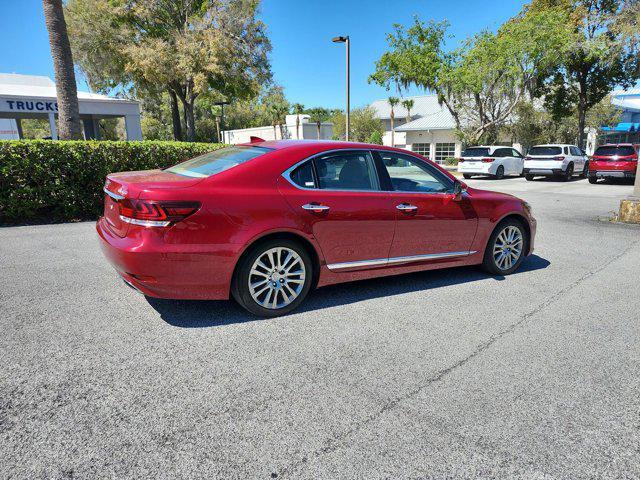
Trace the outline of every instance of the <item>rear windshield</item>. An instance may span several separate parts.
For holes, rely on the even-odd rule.
[[[220,149],[191,159],[169,168],[164,171],[190,177],[197,177],[202,178],[210,176],[251,160],[272,150],[267,148],[254,146],[233,146]]]
[[[484,157],[489,156],[489,148],[473,147],[472,148],[468,148],[463,152],[461,156],[464,157]]]
[[[594,153],[595,155],[604,156],[630,156],[635,154],[635,149],[631,146],[601,146],[596,149]]]
[[[535,146],[530,149],[528,153],[529,155],[544,156],[553,156],[562,154],[562,148],[554,146]]]

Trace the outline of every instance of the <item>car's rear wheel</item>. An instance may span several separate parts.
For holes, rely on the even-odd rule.
[[[487,272],[497,275],[507,275],[515,271],[521,264],[528,250],[529,240],[527,232],[522,222],[516,219],[508,219],[499,224],[495,229],[490,238],[485,253],[483,263],[483,267]]]
[[[572,177],[574,172],[574,168],[573,164],[569,164],[562,178],[563,181],[567,181],[571,180]]]
[[[471,179],[472,177],[472,175],[470,174],[465,174],[467,173],[463,174],[463,177],[466,179]]]
[[[596,184],[598,180],[596,176],[589,176],[588,179],[589,183],[592,184]]]
[[[306,297],[311,287],[313,276],[313,264],[305,248],[297,242],[286,239],[275,239],[261,243],[254,247],[242,258],[234,276],[232,288],[232,295],[243,308],[256,315],[266,317],[273,317],[285,314],[296,308]]]
[[[589,167],[589,163],[587,162],[586,162],[583,168],[581,175],[583,178],[587,178],[588,176]]]
[[[529,174],[525,174],[525,179],[528,181],[533,181],[534,177],[533,175]]]
[[[494,176],[494,178],[500,180],[504,178],[504,166],[500,165],[498,167]]]

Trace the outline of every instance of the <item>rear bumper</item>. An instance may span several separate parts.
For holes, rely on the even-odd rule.
[[[523,172],[525,175],[546,176],[559,176],[565,173],[563,169],[559,168],[551,168],[547,169],[541,168],[524,168]]]
[[[602,178],[635,178],[636,174],[635,169],[634,171],[622,170],[599,170],[593,171],[589,170],[589,177]]]
[[[473,165],[469,165],[466,161],[458,164],[458,172],[461,173],[480,175],[491,175],[495,174],[496,168],[492,169],[493,163],[487,163],[477,162]]]
[[[232,274],[240,248],[232,245],[184,245],[163,243],[156,231],[141,229],[138,235],[121,238],[115,235],[110,229],[103,218],[99,218],[96,227],[102,252],[116,270],[128,284],[148,296],[171,299],[228,299]]]

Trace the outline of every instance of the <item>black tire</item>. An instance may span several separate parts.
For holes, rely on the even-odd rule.
[[[527,230],[524,226],[523,222],[514,218],[510,218],[502,221],[495,228],[490,237],[486,247],[482,266],[484,270],[493,275],[508,275],[516,271],[526,256],[529,248],[530,239]],[[518,259],[508,268],[504,269],[499,266],[494,255],[494,249],[498,238],[503,231],[510,227],[514,227],[519,230],[522,240],[522,246]]]
[[[231,292],[234,299],[245,309],[256,316],[267,317],[276,317],[289,313],[302,303],[310,291],[314,276],[313,263],[306,249],[297,241],[286,239],[272,239],[260,243],[252,247],[241,259],[236,268],[232,282]],[[274,248],[282,248],[291,250],[297,254],[304,265],[304,281],[302,288],[297,295],[294,300],[280,308],[267,308],[262,305],[253,298],[249,285],[250,276],[252,267],[258,258],[263,257],[265,253]],[[274,289],[276,294],[272,294],[276,300],[280,298],[284,301],[283,294]],[[286,292],[291,293],[291,289]]]
[[[529,174],[525,174],[525,179],[528,181],[533,181],[534,177],[533,175]]]
[[[585,164],[582,172],[581,175],[582,178],[588,178],[588,172],[589,164],[587,161]]]
[[[504,166],[500,165],[498,167],[494,176],[494,179],[500,180],[504,178]]]
[[[472,177],[472,175],[470,174],[465,174],[467,173],[463,174],[463,177],[466,179],[471,179]]]
[[[573,175],[574,171],[574,167],[572,163],[570,163],[567,167],[566,171],[564,173],[561,178],[564,181],[570,181]]]
[[[591,184],[596,184],[598,180],[596,176],[589,176],[588,178],[588,182]]]

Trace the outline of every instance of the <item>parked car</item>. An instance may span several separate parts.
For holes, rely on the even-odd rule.
[[[574,174],[578,173],[585,177],[588,170],[588,158],[576,145],[556,144],[548,144],[546,145],[539,145],[531,147],[524,160],[524,172],[526,180],[532,181],[536,176],[557,177],[566,181],[571,179]]]
[[[536,223],[526,202],[509,195],[470,188],[437,165],[414,152],[375,145],[341,142],[293,141],[284,140],[232,146],[200,156],[166,169],[110,174],[106,178],[104,214],[96,224],[103,252],[127,284],[148,296],[175,299],[227,299],[231,296],[252,314],[272,317],[295,309],[314,287],[374,277],[456,266],[481,264],[492,274],[505,275],[514,272],[533,249]]]
[[[468,179],[475,175],[488,175],[500,180],[506,175],[515,175],[520,176],[523,174],[524,162],[523,156],[514,148],[502,146],[476,146],[465,149],[458,161],[458,172],[463,173],[464,178]]]
[[[593,154],[589,167],[588,179],[591,184],[597,183],[598,179],[619,178],[635,179],[638,163],[638,149],[633,144],[627,143],[623,144],[608,144],[598,147]]]

